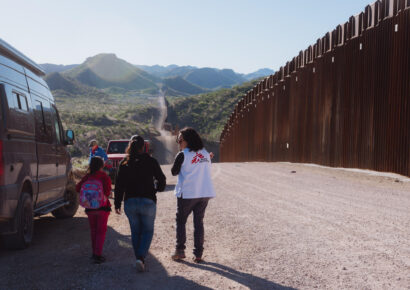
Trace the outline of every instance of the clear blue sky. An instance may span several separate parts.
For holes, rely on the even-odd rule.
[[[18,49],[38,63],[70,64],[81,63],[88,57],[101,53],[114,53],[132,64],[161,65],[177,64],[204,67],[231,68],[240,73],[248,73],[264,67],[276,70],[302,50],[339,24],[347,21],[350,16],[360,13],[373,0],[204,0],[49,0],[1,0],[0,37]]]

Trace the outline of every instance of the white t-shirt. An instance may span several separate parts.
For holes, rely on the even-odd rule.
[[[183,151],[184,157],[180,172],[179,172],[177,184],[175,188],[175,196],[185,198],[183,199],[205,198],[207,197],[212,198],[216,196],[211,178],[211,159],[209,153],[204,149],[198,150],[197,152],[191,151],[186,147]]]

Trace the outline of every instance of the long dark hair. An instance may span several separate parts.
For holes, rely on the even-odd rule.
[[[180,130],[179,134],[181,134],[183,138],[187,143],[187,147],[189,148],[189,151],[197,151],[204,148],[204,146],[201,138],[197,132],[192,128],[191,127],[187,127],[181,130]]]
[[[88,174],[91,175],[95,173],[100,170],[100,169],[104,167],[104,162],[102,158],[98,156],[93,156],[95,157],[92,157],[90,162],[89,167],[87,171]]]
[[[127,164],[130,160],[135,160],[137,157],[137,155],[141,154],[143,150],[143,148],[145,144],[144,140],[141,136],[137,136],[131,141],[130,141],[128,146],[126,150],[126,153],[127,155],[123,163],[123,164]]]

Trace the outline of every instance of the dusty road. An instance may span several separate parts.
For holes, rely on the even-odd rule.
[[[168,131],[164,129],[165,121],[167,117],[167,110],[164,93],[160,90],[158,97],[158,103],[159,115],[157,120],[155,120],[155,127],[161,135],[153,139],[155,150],[152,156],[158,160],[159,164],[172,164],[174,160],[175,156],[178,152],[178,148],[176,142],[176,136],[174,136]]]
[[[104,250],[108,261],[101,265],[92,265],[89,260],[90,250],[89,231],[86,217],[81,209],[74,219],[60,221],[48,216],[36,220],[34,242],[30,248],[17,252],[0,250],[0,289],[235,289],[282,289],[286,287],[305,289],[410,289],[410,179],[394,175],[377,176],[367,172],[356,172],[305,165],[284,163],[234,163],[213,165],[213,176],[218,197],[210,202],[205,219],[205,264],[194,264],[189,257],[185,262],[179,263],[171,261],[170,257],[173,250],[175,231],[174,223],[176,202],[171,191],[177,180],[169,175],[170,166],[162,166],[168,178],[167,192],[159,193],[155,233],[147,263],[150,271],[142,274],[136,272],[133,266],[134,259],[130,242],[130,230],[125,215],[118,216],[112,213],[109,220],[109,229]],[[189,236],[187,254],[192,250],[192,218],[187,231]]]

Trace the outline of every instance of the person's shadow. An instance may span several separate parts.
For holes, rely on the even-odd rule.
[[[166,270],[153,254],[148,254],[147,261],[148,271],[144,273],[137,273],[130,235],[121,234],[111,227],[108,228],[103,254],[108,258],[105,263],[98,265],[91,262],[91,250],[88,219],[84,217],[76,217],[72,219],[58,220],[50,216],[46,216],[35,220],[34,226],[35,228],[33,241],[28,249],[13,251],[0,248],[0,289],[212,289],[198,284],[181,276],[169,276]],[[128,223],[120,226],[129,227]]]
[[[0,247],[0,289],[138,289],[212,289],[177,275],[169,276],[163,265],[150,252],[147,258],[148,271],[142,274],[137,273],[130,235],[123,235],[109,225],[103,251],[107,259],[106,263],[98,265],[92,264],[90,259],[91,251],[89,226],[87,217],[77,217],[70,219],[58,220],[50,216],[45,216],[35,220],[34,225],[35,230],[33,241],[30,247],[24,250],[16,251],[7,250]],[[184,264],[203,270],[209,271],[237,282],[252,289],[291,289],[259,277],[244,273],[220,264],[209,262],[201,264],[190,263],[183,261]],[[115,227],[129,227],[128,223],[119,223]]]
[[[286,287],[281,285],[265,279],[246,273],[241,272],[226,266],[217,263],[205,261],[201,263],[191,263],[184,261],[179,262],[195,268],[212,272],[241,284],[251,289],[270,289],[291,290],[296,288]]]

